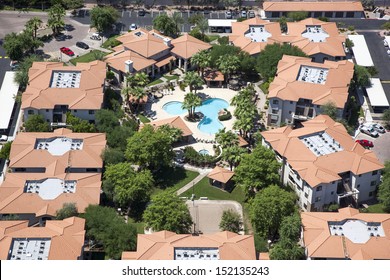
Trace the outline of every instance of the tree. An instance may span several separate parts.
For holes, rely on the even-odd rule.
[[[386,30],[390,30],[390,22],[385,22],[387,23],[384,23],[381,27]],[[371,1],[373,0],[368,0]]]
[[[220,57],[221,57],[224,55],[229,55],[238,56],[241,50],[238,47],[230,45],[214,45],[210,51],[211,62],[210,65],[212,67],[217,67],[218,69],[219,61]]]
[[[1,149],[0,150],[0,159],[8,160],[9,158],[12,142],[5,142],[7,143],[3,144]]]
[[[158,129],[162,132],[168,135],[171,139],[172,143],[177,142],[182,138],[183,132],[180,128],[170,126],[170,125],[165,124],[165,125],[160,126]]]
[[[191,63],[197,66],[199,71],[200,76],[203,77],[204,73],[204,69],[210,66],[211,61],[211,57],[209,52],[207,50],[203,50],[195,54],[191,57]]]
[[[123,153],[126,149],[127,145],[127,139],[133,136],[136,131],[138,127],[135,125],[136,126],[131,125],[127,125],[128,121],[124,123],[126,124],[122,123],[122,126],[119,126],[114,129],[107,134],[107,142],[108,146],[112,148],[116,148],[120,149]],[[131,121],[132,124],[135,121]]]
[[[304,248],[298,245],[298,243],[288,239],[284,239],[280,241],[270,250],[270,259],[273,260],[302,260],[306,257],[305,256]]]
[[[228,231],[236,233],[239,233],[242,229],[243,224],[241,218],[241,216],[236,212],[230,209],[223,211],[223,212],[221,220],[219,227],[221,231]]]
[[[228,162],[230,167],[230,170],[233,170],[233,167],[237,167],[243,157],[243,155],[247,154],[247,150],[238,146],[230,146],[223,149],[222,155],[222,159]]]
[[[283,33],[287,32],[287,25],[288,19],[286,17],[282,16],[283,17],[280,17],[278,21],[280,25],[281,30]]]
[[[5,34],[3,46],[5,51],[7,55],[12,60],[17,60],[17,61],[21,60],[24,54],[24,51],[25,47],[20,39],[18,34],[17,34],[13,32],[6,35]]]
[[[276,161],[274,153],[270,150],[258,144],[251,154],[247,154],[243,155],[242,159],[239,166],[235,170],[235,181],[239,186],[243,188],[247,198],[253,197],[256,192],[266,187],[279,182],[279,176],[278,172],[281,165]]]
[[[65,9],[59,4],[57,4],[53,6],[48,10],[48,23],[47,21],[48,26],[52,29],[54,35],[58,34],[63,27],[65,26],[64,17],[66,13]]]
[[[383,112],[383,116],[382,118],[385,123],[386,128],[389,129],[390,129],[390,109],[388,109]]]
[[[355,85],[358,87],[367,87],[371,86],[371,80],[370,82],[371,75],[368,70],[364,67],[359,65],[355,65],[354,68],[354,77]]]
[[[33,39],[36,39],[37,37],[37,31],[41,26],[43,22],[42,21],[39,17],[34,17],[32,18],[26,22],[25,27],[25,29],[31,32],[32,34]]]
[[[177,29],[176,24],[173,20],[172,18],[165,14],[162,14],[153,19],[153,27],[161,32],[165,35],[172,37],[176,37],[177,33]]]
[[[116,22],[119,17],[119,13],[118,12],[114,7],[110,6],[98,7],[100,6],[95,6],[91,11],[91,25],[96,28],[98,32],[104,32],[104,31],[112,28],[112,24]]]
[[[286,191],[278,186],[274,185],[271,185],[259,191],[251,202],[249,211],[252,225],[256,232],[262,236],[269,239],[274,240],[277,236],[283,218],[290,215],[294,212],[295,198],[294,194]]]
[[[155,130],[151,125],[145,125],[142,129],[129,138],[125,154],[127,159],[131,162],[138,165],[142,166],[146,166],[152,169],[163,166],[167,166],[172,162],[174,155],[172,148],[172,141],[171,137],[159,129]]]
[[[202,39],[204,42],[205,38],[205,32],[207,32],[209,30],[208,19],[204,18],[202,19],[198,22],[196,26],[198,27],[202,35]]]
[[[378,200],[382,203],[383,207],[383,210],[388,213],[390,213],[390,161],[385,162],[385,167],[383,171],[383,178],[378,190]]]
[[[361,0],[361,2],[364,8],[370,8],[374,7],[375,3],[374,4],[374,0]]]
[[[104,109],[102,109],[97,111],[95,115],[95,119],[96,127],[99,132],[110,132],[115,129],[120,125],[119,120],[114,112],[110,110]]]
[[[84,217],[86,221],[86,236],[99,245],[102,245],[107,256],[113,259],[120,259],[123,251],[136,250],[136,229],[130,224],[126,224],[123,218],[117,215],[116,211],[112,208],[104,207],[97,205],[89,205],[85,210]]]
[[[179,34],[180,34],[182,24],[184,24],[184,20],[181,15],[182,14],[178,12],[174,12],[172,15],[172,20],[175,25],[176,35],[177,37],[178,35]]]
[[[295,12],[291,12],[287,13],[287,18],[291,19],[293,21],[300,21],[305,19],[308,18],[309,15],[308,12],[302,11],[293,11]]]
[[[226,80],[228,83],[231,74],[236,71],[237,71],[240,65],[240,61],[238,57],[236,56],[227,54],[220,57],[217,61],[218,65],[218,69],[227,77]]]
[[[76,10],[75,9],[83,7],[84,1],[82,0],[62,0],[63,3],[66,9],[72,10]]]
[[[40,115],[36,114],[38,115],[33,115],[29,116],[27,120],[24,125],[25,127],[26,132],[49,132],[50,130],[50,126],[43,117],[44,116]]]
[[[21,91],[24,91],[29,81],[29,77],[28,74],[29,70],[34,62],[43,60],[41,56],[33,55],[26,57],[19,63],[19,67],[18,70],[15,75],[15,82],[18,83]]]
[[[75,203],[64,203],[62,208],[56,211],[56,220],[62,220],[70,217],[77,216],[78,216],[78,211]]]
[[[202,86],[204,82],[202,78],[194,71],[189,71],[187,72],[186,72],[184,77],[184,81],[190,88],[190,90],[191,94],[194,90],[196,94],[197,87],[198,88]]]
[[[295,46],[288,44],[268,44],[264,49],[258,57],[257,59],[257,63],[256,67],[257,71],[262,75],[263,80],[267,81],[275,76],[277,70],[277,66],[278,62],[282,59],[283,55],[290,55],[295,56],[306,57],[306,54],[302,50]]]
[[[354,45],[353,41],[348,38],[346,38],[345,45],[348,49],[353,49],[351,48],[355,46]]]
[[[192,92],[185,94],[184,100],[182,105],[182,109],[184,109],[188,110],[188,117],[189,119],[193,119],[194,117],[196,107],[197,107],[201,106],[202,102],[201,98],[197,95],[194,93],[190,93]]]
[[[83,120],[73,115],[69,112],[67,112],[66,115],[66,123],[71,126],[70,127],[73,132],[86,133],[91,133],[96,131],[95,127],[91,122],[90,124],[87,120]]]
[[[239,144],[239,140],[237,134],[234,133],[230,130],[226,131],[226,130],[225,126],[224,128],[219,130],[215,135],[215,139],[218,144],[221,145],[222,149],[224,149],[227,147],[233,146],[237,146]]]
[[[124,162],[126,159],[123,152],[120,148],[116,148],[106,147],[101,156],[106,166],[107,165],[113,165],[119,163]]]
[[[280,225],[279,233],[280,239],[288,239],[293,241],[298,242],[300,238],[301,228],[301,221],[300,217],[298,213],[294,213],[294,215],[284,217],[282,220],[281,227]]]
[[[130,163],[120,163],[113,165],[108,165],[104,174],[103,189],[107,196],[115,202],[119,206],[126,209],[129,209],[134,216],[139,216],[142,212],[149,200],[154,181],[151,172],[148,170],[144,170],[137,172],[134,170]]]
[[[322,114],[328,115],[328,116],[334,120],[336,120],[337,116],[337,109],[336,104],[332,101],[328,101],[328,102],[321,106],[321,110]]]
[[[188,19],[188,23],[192,25],[197,25],[200,21],[204,19],[204,18],[203,14],[197,13],[196,14],[192,14]]]
[[[145,211],[143,215],[143,219],[147,227],[151,228],[154,231],[158,231],[165,230],[174,232],[180,234],[189,233],[193,224],[192,219],[187,206],[184,201],[179,198],[174,192],[170,191],[164,191],[159,193],[153,197],[151,202]]]

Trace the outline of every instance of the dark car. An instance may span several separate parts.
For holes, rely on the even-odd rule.
[[[144,9],[140,9],[139,11],[138,9],[138,16],[145,16],[146,13]]]
[[[60,50],[61,52],[69,56],[74,56],[74,52],[70,49],[66,47],[61,47]]]
[[[89,49],[89,45],[83,42],[80,41],[76,43],[76,46],[83,49]]]
[[[361,145],[366,148],[370,148],[374,146],[372,141],[367,140],[363,139],[361,140],[357,140],[355,141]]]

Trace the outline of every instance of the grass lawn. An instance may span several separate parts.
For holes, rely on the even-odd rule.
[[[208,37],[210,42],[211,42],[218,39],[220,36],[218,35],[207,35],[207,37]]]
[[[148,118],[141,114],[139,114],[138,117],[142,123],[149,123],[150,121]]]
[[[261,83],[263,84],[259,85],[260,89],[264,92],[263,93],[267,95],[268,93],[268,87],[267,89],[266,84],[269,84],[267,83]]]
[[[175,80],[179,79],[179,75],[164,75],[164,79],[165,77],[168,81]]]
[[[79,62],[90,62],[96,60],[94,54],[95,53],[100,53],[107,54],[103,52],[98,50],[94,50],[84,55],[71,59],[70,62],[74,65]]]
[[[180,167],[169,167],[171,168],[166,168],[154,174],[155,181],[159,187],[154,190],[154,194],[160,191],[168,188],[175,191],[186,185],[199,175],[199,173],[194,171],[186,170]]]
[[[117,37],[119,37],[119,35],[115,35],[111,37],[106,40],[102,45],[103,48],[110,49],[121,44],[121,42],[116,40]]]
[[[383,209],[383,205],[380,203],[376,204],[374,204],[369,206],[365,211],[367,211],[369,213],[385,213]]]
[[[208,197],[209,200],[233,200],[238,202],[242,204],[244,203],[245,196],[241,188],[237,187],[235,187],[233,191],[230,193],[219,189],[210,185],[209,181],[210,180],[206,177],[201,180],[201,181],[194,185],[194,192],[196,196],[196,198],[203,197]],[[181,196],[191,197],[192,193],[192,189],[187,190],[189,191],[184,192]]]
[[[157,79],[153,81],[146,86],[153,86],[159,84],[163,82],[161,79]]]

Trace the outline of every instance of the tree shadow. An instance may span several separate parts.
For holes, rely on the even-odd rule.
[[[154,179],[156,183],[160,189],[165,189],[173,186],[182,180],[184,180],[187,176],[184,168],[180,167],[163,167],[153,174],[154,178]]]

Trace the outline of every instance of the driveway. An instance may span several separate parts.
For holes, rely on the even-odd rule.
[[[386,132],[385,134],[380,134],[378,138],[374,138],[368,135],[361,133],[357,134],[356,140],[359,140],[364,139],[369,140],[373,142],[374,146],[372,149],[383,164],[387,161],[390,160],[390,151],[389,147],[390,139],[390,132]]]
[[[195,200],[193,201],[187,201],[186,203],[189,209],[192,218],[195,225],[195,230],[201,232],[205,234],[209,234],[213,233],[220,232],[219,225],[220,224],[223,212],[229,209],[238,213],[243,217],[242,205],[235,201],[221,200]]]

